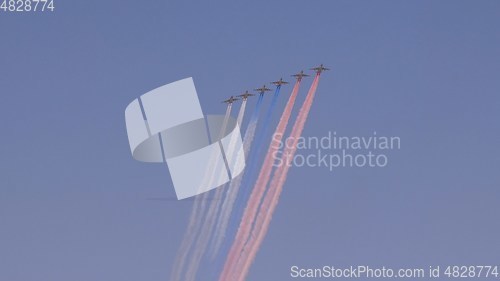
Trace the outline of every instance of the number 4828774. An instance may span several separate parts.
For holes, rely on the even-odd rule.
[[[0,11],[9,12],[31,12],[42,11],[40,12],[47,11],[54,11],[55,7],[54,6],[54,0],[1,0]]]

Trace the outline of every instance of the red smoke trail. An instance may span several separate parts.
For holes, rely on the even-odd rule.
[[[186,234],[177,253],[174,263],[171,276],[171,280],[175,281],[177,280],[181,280],[182,273],[187,256],[190,250],[194,243],[197,234],[201,226],[201,221],[205,213],[206,203],[208,196],[208,192],[204,192],[204,193],[195,197],[195,200],[186,232]],[[232,104],[228,104],[228,106],[224,118],[219,138],[220,139],[223,135],[226,129],[228,121],[232,108]],[[212,173],[208,173],[212,170],[208,168],[205,178],[214,174]],[[212,155],[212,159],[213,159],[215,155]]]
[[[255,225],[248,242],[245,246],[241,256],[240,261],[234,271],[239,275],[238,278],[232,280],[244,280],[260,246],[267,232],[272,216],[276,207],[292,161],[297,149],[298,140],[302,133],[312,104],[319,81],[319,74],[317,74],[312,84],[305,101],[301,108],[298,116],[293,128],[290,136],[293,142],[291,146],[286,147],[284,154],[286,160],[275,172],[271,181],[269,192],[265,197],[256,220]],[[270,161],[274,163],[274,159]]]
[[[223,270],[220,277],[220,280],[231,280],[231,272],[238,259],[244,244],[248,239],[254,219],[258,209],[259,204],[265,191],[273,166],[275,153],[288,124],[300,85],[300,79],[295,84],[290,97],[278,124],[261,169],[255,186],[249,199],[248,204],[243,215],[235,240],[230,250]]]

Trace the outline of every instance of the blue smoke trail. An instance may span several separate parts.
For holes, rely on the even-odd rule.
[[[257,134],[254,146],[253,147],[255,151],[246,155],[247,159],[247,165],[244,172],[243,177],[244,180],[240,187],[240,192],[237,197],[235,204],[235,209],[231,216],[227,231],[226,237],[231,237],[232,240],[238,228],[239,222],[244,210],[245,203],[249,198],[251,189],[249,187],[251,182],[255,181],[255,174],[257,170],[258,155],[260,154],[265,138],[269,129],[269,125],[276,106],[281,86],[282,85],[278,85],[273,96],[270,107],[269,108],[264,119],[262,131]],[[258,117],[258,112],[263,95],[261,94],[257,103],[256,109],[253,113],[245,133],[244,138],[246,142],[248,136],[247,133],[253,129],[254,131]],[[222,259],[218,259],[213,267],[214,270],[216,275],[222,268],[224,260]],[[223,243],[220,253],[228,253],[230,243]]]
[[[249,125],[248,126],[245,132],[244,138],[246,138],[250,125],[250,124],[254,123],[256,124],[258,120],[260,114],[260,110],[263,98],[263,94],[260,94],[257,101],[255,108],[251,116]]]
[[[246,177],[250,182],[254,181],[256,175],[257,167],[257,161],[258,157],[262,151],[263,143],[267,135],[268,131],[270,127],[269,125],[271,121],[272,115],[276,106],[281,86],[282,85],[277,85],[276,89],[272,99],[271,104],[266,114],[263,124],[262,132],[258,134],[254,146],[254,152],[249,162],[249,167],[246,173]],[[243,198],[247,198],[249,195],[250,188],[244,188],[245,192]],[[242,185],[248,187],[248,181]]]
[[[236,209],[234,213],[235,217],[230,221],[233,222],[233,229],[236,229],[239,223],[238,220],[243,215],[244,207],[246,202],[249,198],[251,191],[250,185],[256,180],[256,176],[258,160],[258,156],[259,156],[263,146],[263,143],[265,139],[270,126],[269,125],[276,106],[281,86],[282,85],[277,85],[276,89],[272,99],[271,104],[266,114],[263,124],[262,130],[257,136],[254,147],[254,152],[250,155],[243,182],[240,196],[238,196],[236,207]]]

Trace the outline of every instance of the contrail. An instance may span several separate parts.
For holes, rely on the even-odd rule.
[[[215,229],[213,248],[211,255],[212,260],[216,257],[226,234],[227,227],[230,220],[234,204],[237,198],[244,177],[250,180],[254,178],[253,174],[256,169],[257,157],[260,153],[261,147],[270,123],[271,118],[276,106],[281,87],[281,85],[278,85],[273,96],[271,103],[263,123],[263,127],[256,139],[254,146],[254,152],[249,156],[248,165],[244,172],[231,185],[227,193],[223,203],[221,213]],[[249,195],[244,193],[242,197],[243,202]],[[250,149],[251,142],[249,143],[248,152]],[[245,192],[244,188],[243,192]]]
[[[204,193],[195,197],[195,200],[186,231],[184,238],[182,241],[176,256],[173,267],[171,276],[171,280],[174,281],[181,280],[182,271],[186,262],[186,258],[193,244],[197,234],[201,225],[200,221],[201,221],[204,214],[205,207],[207,200],[208,196],[208,192],[204,192]],[[228,104],[224,118],[220,134],[221,138],[226,130],[227,123],[232,109],[232,104]],[[209,170],[207,170],[207,177]]]
[[[241,281],[245,279],[251,265],[255,258],[257,252],[267,232],[273,214],[276,207],[285,182],[287,177],[288,172],[297,149],[297,144],[303,130],[319,83],[320,73],[317,73],[309,91],[305,101],[301,108],[298,116],[293,128],[290,136],[293,142],[291,146],[286,146],[284,156],[286,162],[276,169],[270,184],[270,189],[263,202],[256,220],[254,228],[248,242],[245,246],[240,258],[240,262],[235,270],[239,277],[232,280],[237,280]]]
[[[225,188],[219,187],[216,191],[214,198],[215,199],[210,205],[197,240],[194,249],[194,251],[190,259],[190,263],[186,272],[186,278],[182,280],[188,281],[195,280],[199,265],[207,246],[211,236],[217,215],[221,200],[220,199]],[[244,134],[244,147],[245,155],[249,155],[245,149],[249,150],[249,148],[254,136],[262,102],[263,95],[259,95],[255,108],[252,114],[250,122]],[[241,123],[244,114],[241,110],[245,110],[246,102],[240,109],[238,116]],[[238,175],[231,183],[238,180],[242,175]]]
[[[290,118],[300,85],[301,79],[298,79],[294,86],[294,87],[276,129],[261,169],[256,183],[249,200],[242,219],[234,242],[229,252],[227,260],[221,275],[220,280],[229,280],[230,276],[228,276],[232,270],[240,254],[244,244],[247,240],[250,233],[253,222],[258,209],[259,204],[265,191],[272,169],[274,161],[274,155],[277,150],[277,144],[280,143],[285,131]]]

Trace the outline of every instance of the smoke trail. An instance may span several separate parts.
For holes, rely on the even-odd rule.
[[[263,125],[262,132],[258,135],[254,145],[256,151],[249,157],[247,168],[244,171],[230,188],[226,194],[223,204],[221,213],[215,229],[213,248],[210,258],[214,259],[218,253],[225,236],[228,224],[231,218],[231,215],[236,198],[240,189],[243,176],[248,179],[252,180],[256,169],[257,157],[260,153],[261,147],[269,127],[270,121],[275,109],[280,91],[282,85],[278,85],[273,96],[270,106],[266,114]],[[244,195],[241,197],[244,203],[245,198],[248,198],[249,189],[243,189]],[[243,212],[238,210],[236,214]]]
[[[258,161],[257,160],[261,150],[263,142],[266,137],[272,115],[274,113],[278,98],[281,87],[279,84],[276,89],[270,106],[267,112],[265,120],[261,133],[257,135],[257,139],[254,145],[254,151],[250,157],[248,162],[248,166],[245,173],[245,180],[242,187],[241,186],[242,193],[239,198],[244,203],[250,195],[251,190],[249,187],[255,177],[255,173],[257,168]],[[244,204],[239,204],[235,205],[240,208],[235,211],[236,218],[240,218],[243,213],[243,208]]]
[[[202,218],[204,214],[205,207],[208,197],[208,192],[204,192],[204,193],[195,197],[195,199],[189,221],[184,238],[182,241],[176,256],[173,267],[171,276],[171,280],[176,281],[180,279],[184,265],[186,261],[186,258],[193,244],[200,227]],[[221,130],[219,139],[222,137],[226,129],[227,124],[232,108],[232,104],[228,104],[224,118]]]
[[[244,98],[241,105],[239,113],[237,119],[237,124],[241,126],[245,111],[246,108],[247,98]],[[227,194],[223,202],[222,208],[223,210],[226,208]],[[246,134],[245,134],[243,138],[244,152],[242,153],[246,154],[245,144]],[[213,252],[211,253],[215,252],[214,247],[212,242],[210,251]],[[215,229],[219,229],[220,217],[217,224],[217,225]],[[233,179],[231,183],[239,180],[240,176],[239,175],[237,179]],[[223,188],[226,189],[227,187],[227,183]],[[215,236],[217,236],[217,233],[215,233]],[[222,209],[221,212],[223,213]],[[238,153],[239,154],[240,150]]]
[[[268,230],[271,219],[277,204],[285,182],[287,177],[288,172],[297,149],[298,140],[302,133],[312,104],[319,81],[320,74],[318,73],[315,78],[304,103],[301,108],[296,121],[294,125],[290,136],[293,141],[292,146],[287,146],[284,153],[285,161],[281,166],[276,169],[270,184],[270,189],[263,202],[249,241],[242,252],[241,261],[240,265],[234,271],[240,274],[236,280],[244,280],[260,246]]]
[[[195,280],[199,265],[208,244],[215,223],[215,219],[221,202],[221,198],[224,188],[219,187],[216,191],[214,198],[209,207],[206,218],[203,223],[201,230],[199,233],[200,235],[197,240],[194,249],[186,274],[185,281]],[[257,124],[261,106],[263,97],[261,94],[257,101],[256,106],[252,114],[250,122],[245,132],[243,148],[246,156],[248,155],[249,149],[255,133],[255,129]],[[241,118],[240,123],[243,117],[242,109],[244,110],[246,106],[241,108],[237,118]],[[238,179],[242,177],[240,175],[231,181],[231,184]]]
[[[241,128],[241,125],[244,115],[246,107],[247,99],[243,99],[238,115],[237,119],[237,123]]]
[[[299,89],[301,80],[299,79],[295,84],[276,129],[261,169],[254,189],[253,189],[246,209],[242,219],[234,242],[229,252],[227,260],[221,275],[221,280],[225,280],[232,270],[237,260],[245,242],[247,241],[258,206],[265,191],[272,169],[272,165],[274,162],[274,155],[277,150],[277,144],[279,144],[288,124],[291,114]]]

